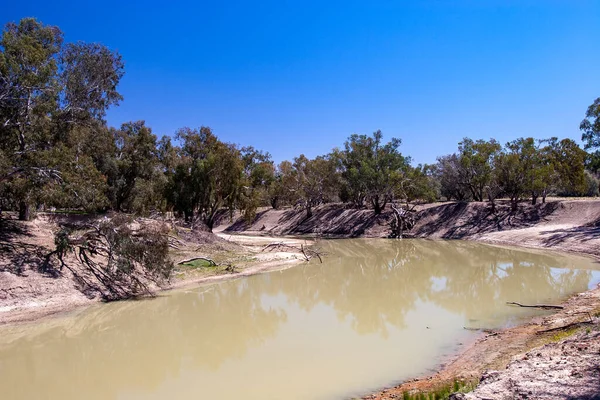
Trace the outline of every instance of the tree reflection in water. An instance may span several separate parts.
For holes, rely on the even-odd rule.
[[[308,309],[321,302],[333,306],[340,318],[351,317],[353,329],[362,334],[375,333],[386,335],[388,324],[398,328],[405,328],[404,315],[415,308],[416,301],[431,302],[449,311],[463,315],[468,320],[486,320],[491,315],[502,315],[506,310],[506,301],[540,302],[562,298],[574,292],[586,290],[592,278],[593,263],[588,259],[533,252],[466,242],[413,240],[391,241],[362,239],[325,242],[322,248],[331,254],[326,263],[318,267],[296,268],[293,279],[283,275],[276,286],[291,300]]]

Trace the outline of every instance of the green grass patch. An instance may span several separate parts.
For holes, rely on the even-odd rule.
[[[550,339],[551,342],[558,342],[573,335],[578,332],[580,328],[578,327],[572,327],[574,328],[567,329],[563,331],[560,331],[552,335]]]
[[[180,267],[182,267],[186,269],[193,269],[204,268],[215,267],[214,264],[213,264],[208,261],[200,259],[197,259],[180,265]]]
[[[404,392],[402,396],[402,400],[445,400],[449,398],[452,393],[466,393],[474,390],[477,385],[477,382],[471,381],[462,381],[456,380],[451,384],[444,385],[437,389],[432,391],[415,393]]]

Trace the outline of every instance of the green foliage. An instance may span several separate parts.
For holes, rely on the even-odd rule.
[[[447,156],[438,157],[434,174],[440,188],[440,195],[444,197],[448,200],[454,200],[461,201],[470,199],[469,190],[463,183],[461,176],[461,168],[457,154],[445,155]]]
[[[574,195],[597,193],[598,181],[584,170],[597,171],[600,157],[595,153],[587,154],[572,140],[520,138],[502,146],[495,140],[477,140],[463,138],[456,153],[440,157],[435,165],[411,166],[411,159],[399,152],[400,138],[384,142],[381,130],[369,135],[352,134],[342,148],[311,159],[303,155],[275,166],[269,154],[251,147],[241,147],[219,140],[209,127],[179,129],[173,144],[167,136],[159,141],[144,121],[128,122],[117,129],[107,127],[104,120],[107,110],[123,100],[117,88],[124,73],[124,65],[120,55],[97,43],[63,43],[63,33],[56,27],[45,25],[30,17],[17,23],[7,23],[0,39],[0,206],[19,210],[22,220],[30,217],[32,207],[46,206],[89,211],[114,210],[146,215],[154,211],[173,211],[191,221],[201,221],[212,229],[218,210],[240,211],[248,222],[253,220],[259,207],[270,205],[275,208],[286,205],[300,207],[310,216],[317,205],[332,201],[344,201],[359,207],[371,206],[378,215],[392,201],[434,201],[440,198],[483,201],[486,197],[494,207],[495,198],[508,195],[515,209],[519,200],[529,196],[533,203],[551,193]],[[588,109],[580,126],[587,149],[600,147],[600,97]]]
[[[106,204],[102,179],[86,150],[86,144],[101,126],[101,119],[110,105],[117,103],[120,98],[116,87],[123,73],[119,55],[98,44],[90,45],[82,43],[63,45],[63,34],[58,28],[44,25],[32,18],[25,18],[17,24],[10,23],[5,26],[0,44],[0,191],[3,195],[12,197],[8,201],[18,205],[21,219],[29,219],[30,207],[41,203],[90,209],[101,207]]]
[[[110,161],[106,172],[110,190],[109,195],[113,208],[118,211],[131,211],[139,213],[145,213],[160,201],[156,198],[162,195],[161,176],[158,170],[157,139],[150,128],[146,126],[144,121],[124,123],[119,130],[112,130],[115,146],[114,158]]]
[[[237,206],[243,213],[245,219],[249,222],[255,218],[257,208],[263,205],[270,203],[271,198],[270,189],[275,181],[275,167],[273,162],[269,153],[264,153],[251,146],[244,147],[240,150],[243,167],[243,179],[241,191]]]
[[[500,152],[501,148],[500,144],[493,139],[489,141],[480,140],[474,141],[468,138],[464,138],[459,144],[457,161],[459,181],[461,185],[465,186],[470,192],[472,197],[476,201],[484,201],[485,190],[492,180],[493,170],[493,161],[496,155]]]
[[[599,191],[600,187],[600,181],[597,176],[588,171],[585,171],[585,191],[584,195],[590,197],[597,197],[600,193]]]
[[[585,143],[585,150],[600,147],[600,96],[588,107],[584,120],[580,123],[580,129],[582,132],[582,139]]]
[[[357,207],[362,207],[367,202],[371,203],[377,215],[381,212],[387,203],[397,195],[405,196],[406,176],[410,166],[410,158],[403,156],[398,150],[401,143],[400,139],[392,138],[389,143],[382,144],[383,133],[378,130],[372,136],[352,134],[346,142],[344,150],[337,153],[342,169],[342,176],[344,181],[346,197]]]
[[[178,150],[179,158],[166,188],[168,201],[175,210],[184,214],[187,220],[193,220],[195,216],[199,217],[209,229],[212,229],[217,211],[224,207],[232,211],[239,204],[244,176],[243,164],[240,152],[235,145],[222,142],[213,134],[211,129],[206,126],[199,129],[182,128],[178,131],[177,137],[183,144]]]

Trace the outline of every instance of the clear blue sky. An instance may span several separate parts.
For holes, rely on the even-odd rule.
[[[304,153],[310,157],[329,152],[335,146],[341,146],[350,133],[368,133],[381,128],[386,139],[394,136],[403,139],[402,151],[418,162],[433,162],[436,156],[453,152],[462,137],[483,138],[495,137],[503,143],[521,136],[581,138],[578,127],[587,107],[600,93],[600,1],[567,0],[357,1],[222,1],[174,2],[149,0],[144,2],[112,1],[76,2],[31,0],[4,2],[0,16],[1,24],[32,15],[45,23],[60,26],[68,41],[100,42],[121,53],[127,66],[120,88],[125,100],[109,112],[108,123],[117,126],[126,121],[144,119],[159,136],[173,134],[178,127],[209,125],[221,139],[270,151],[277,162]]]

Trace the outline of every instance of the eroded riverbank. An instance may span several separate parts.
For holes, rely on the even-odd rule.
[[[0,325],[29,322],[92,305],[101,301],[96,294],[88,292],[78,285],[70,270],[39,271],[47,256],[54,248],[53,237],[60,223],[72,223],[87,217],[42,215],[32,221],[22,222],[6,216],[0,220],[0,318]],[[171,251],[171,256],[175,263],[196,257],[209,257],[219,263],[233,265],[233,270],[228,270],[223,266],[206,268],[189,265],[179,265],[167,286],[153,288],[156,292],[200,284],[206,282],[237,278],[288,267],[303,261],[304,257],[297,248],[301,245],[311,245],[311,239],[278,238],[276,242],[285,245],[265,250],[265,245],[274,241],[270,238],[224,234],[213,235],[207,232],[194,232],[180,228],[176,248]],[[72,258],[69,265],[77,272],[78,262]]]

